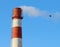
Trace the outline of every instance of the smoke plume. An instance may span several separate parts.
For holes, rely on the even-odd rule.
[[[38,8],[31,6],[20,6],[21,9],[22,7],[23,13],[23,14],[27,14],[27,15],[36,17],[37,15],[37,17],[40,16],[41,16],[48,19],[49,17],[50,19],[49,15],[52,15],[51,19],[53,20],[57,20],[60,19],[60,12],[51,13],[47,11],[38,9]]]
[[[22,9],[24,14],[27,14],[31,16],[39,16],[40,14],[39,10],[37,8],[30,6],[20,6]]]

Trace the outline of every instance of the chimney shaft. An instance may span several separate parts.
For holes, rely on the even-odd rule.
[[[22,18],[21,13],[22,15],[22,9],[20,8],[14,8],[13,13],[12,21],[13,19],[12,28],[12,47],[22,47]]]

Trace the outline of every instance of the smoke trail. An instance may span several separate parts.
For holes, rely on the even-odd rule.
[[[31,16],[39,16],[40,14],[39,10],[37,8],[30,6],[20,6],[22,9],[24,14],[27,14]]]
[[[29,14],[27,15],[36,17],[41,16],[48,19],[50,18],[49,15],[52,15],[51,19],[57,21],[55,20],[60,20],[60,12],[51,13],[47,11],[43,10],[41,10],[32,6],[20,6],[21,9],[22,7],[23,13],[24,14]]]
[[[23,13],[24,14],[28,14],[30,16],[45,16],[51,14],[47,11],[41,10],[32,6],[20,6],[21,9],[22,7]]]

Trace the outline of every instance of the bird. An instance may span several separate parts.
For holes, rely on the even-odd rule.
[[[52,17],[52,15],[49,15],[49,17]]]

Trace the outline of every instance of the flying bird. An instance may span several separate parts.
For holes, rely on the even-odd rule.
[[[52,15],[49,15],[49,17],[52,17]]]

